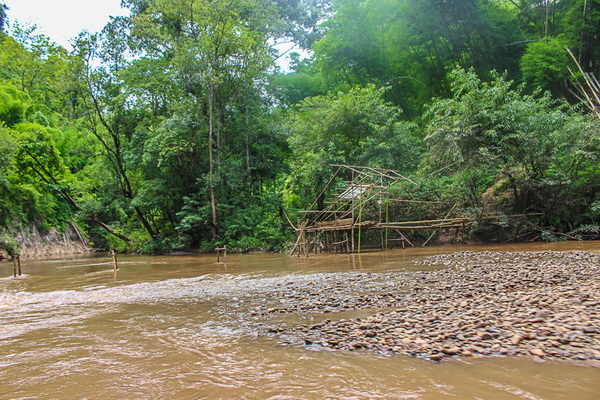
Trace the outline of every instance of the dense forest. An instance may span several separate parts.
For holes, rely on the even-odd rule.
[[[68,51],[35,30],[11,20],[10,9],[0,4],[0,244],[14,248],[14,233],[26,225],[43,231],[75,224],[96,248],[151,252],[190,250],[209,251],[224,244],[237,251],[284,249],[295,238],[287,218],[295,223],[298,211],[312,205],[333,173],[332,163],[396,169],[419,184],[396,188],[408,202],[395,205],[398,218],[440,218],[452,213],[471,216],[540,213],[526,223],[505,219],[495,224],[476,224],[462,234],[469,240],[597,238],[600,230],[600,87],[594,77],[600,77],[600,0],[122,0],[131,15],[113,18],[100,33],[83,32],[73,40],[73,51]],[[278,66],[278,43],[296,44],[289,69]]]

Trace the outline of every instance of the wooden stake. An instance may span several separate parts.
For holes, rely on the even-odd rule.
[[[357,242],[358,248],[357,247],[358,253],[359,255],[361,251],[361,232],[362,220],[363,204],[362,197],[363,196],[359,195],[359,214],[358,219],[359,217],[358,234],[358,238]]]
[[[114,271],[117,271],[118,269],[118,264],[117,255],[115,251],[113,250],[111,250],[111,252],[113,263]]]
[[[227,264],[226,257],[227,252],[226,245],[225,245],[221,248],[215,248],[215,249],[217,252],[217,262],[219,265],[220,261],[220,252],[223,251],[223,263],[226,264]]]
[[[350,254],[350,240],[349,236],[350,232],[348,231],[346,231],[346,253]]]
[[[387,225],[389,221],[389,202],[386,202],[386,217],[385,224],[386,222],[385,233],[385,250],[389,250],[388,238],[389,238]]]
[[[16,255],[18,271],[18,275],[20,276],[22,275],[21,268],[20,259],[20,255]]]

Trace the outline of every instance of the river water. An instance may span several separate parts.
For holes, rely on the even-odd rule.
[[[22,260],[22,277],[12,278],[12,262],[0,262],[0,399],[190,399],[209,398],[278,399],[600,399],[600,368],[555,361],[500,357],[454,360],[439,363],[402,356],[389,357],[371,352],[351,352],[317,351],[297,345],[287,345],[279,336],[266,334],[259,327],[270,322],[264,318],[288,318],[290,324],[324,319],[324,315],[266,316],[253,312],[259,305],[275,301],[273,287],[292,283],[306,285],[355,273],[379,274],[397,270],[430,268],[413,262],[429,255],[466,250],[526,251],[555,250],[561,251],[580,250],[600,252],[600,242],[564,243],[496,246],[433,247],[365,253],[360,255],[323,255],[300,258],[277,254],[227,255],[228,265],[217,264],[214,255],[164,256],[119,256],[120,270],[114,273],[110,256],[102,255]]]

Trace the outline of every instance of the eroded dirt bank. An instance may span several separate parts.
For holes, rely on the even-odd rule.
[[[72,224],[67,224],[63,233],[53,227],[48,233],[42,233],[34,226],[22,227],[16,232],[7,236],[14,236],[14,240],[21,257],[35,257],[92,253],[95,250],[88,244],[79,228]],[[9,257],[8,251],[0,246],[0,259]]]
[[[600,366],[600,254],[585,252],[522,252],[518,253],[496,252],[461,252],[427,258],[423,263],[440,268],[428,271],[410,270],[381,273],[353,273],[343,279],[317,280],[309,285],[288,282],[274,298],[251,312],[258,316],[284,317],[289,314],[314,314],[373,310],[370,316],[358,318],[331,318],[317,323],[296,325],[285,323],[268,325],[264,330],[280,336],[282,341],[300,345],[342,351],[369,350],[389,354],[400,354],[439,360],[450,357],[524,356],[584,362]]]

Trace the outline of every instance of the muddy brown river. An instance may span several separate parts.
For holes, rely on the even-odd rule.
[[[431,255],[465,250],[476,251],[600,251],[600,242],[565,242],[520,245],[432,247],[348,255],[323,255],[300,258],[277,254],[227,255],[227,265],[217,264],[214,255],[164,256],[119,256],[120,270],[114,273],[110,256],[102,255],[22,260],[23,276],[12,278],[12,262],[0,262],[0,399],[199,399],[203,398],[272,399],[600,399],[600,368],[590,365],[520,357],[497,357],[452,359],[436,362],[405,356],[388,356],[369,351],[330,351],[288,343],[279,336],[266,334],[264,327],[274,322],[281,324],[309,323],[325,319],[324,314],[268,315],[257,314],[252,310],[275,301],[283,284],[325,287],[328,281],[357,273],[377,275],[395,271],[434,268],[413,262]],[[355,313],[372,314],[378,310],[363,310]]]

